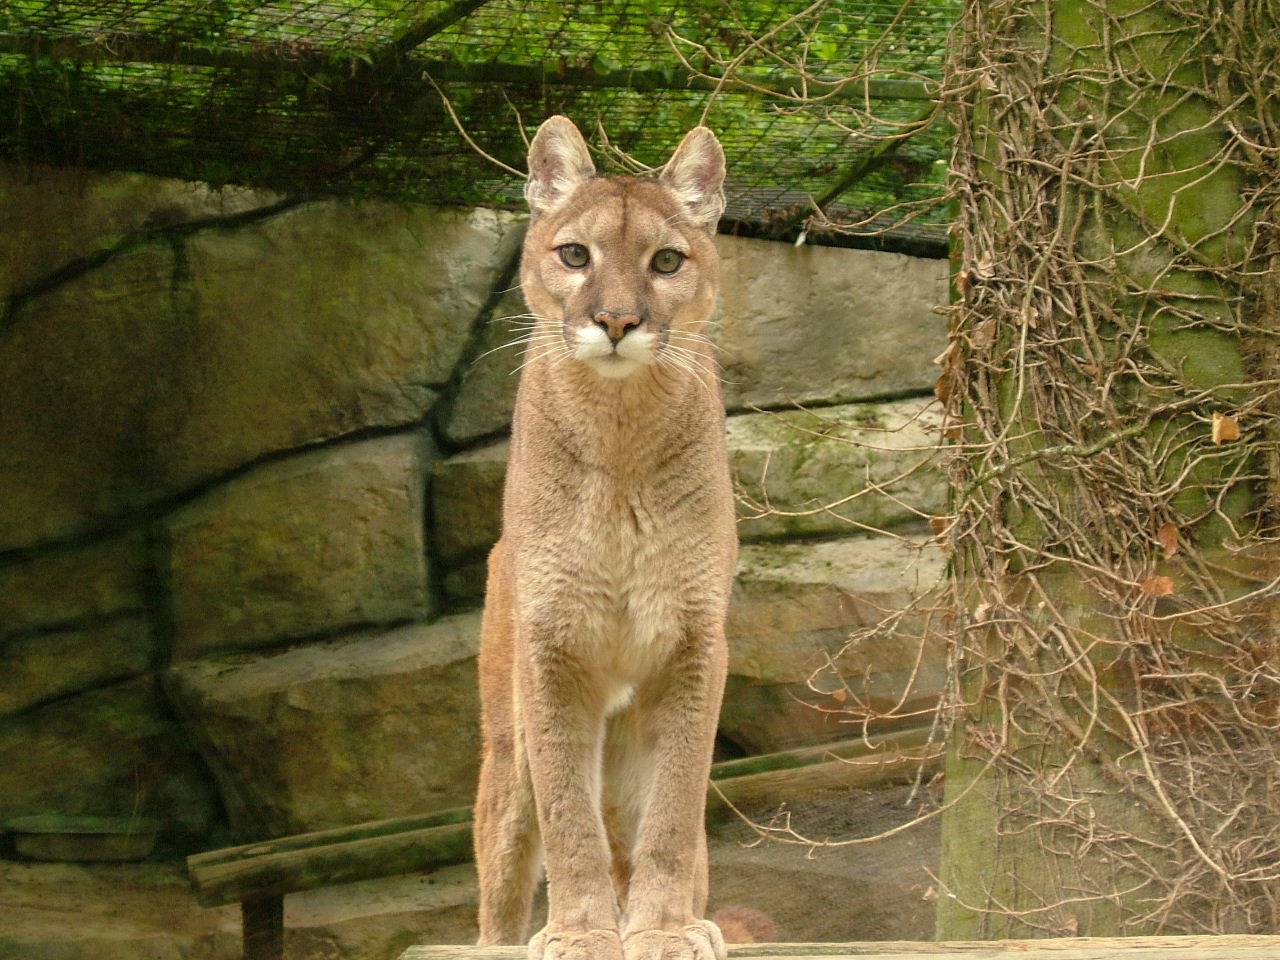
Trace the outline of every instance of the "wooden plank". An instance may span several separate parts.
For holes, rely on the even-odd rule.
[[[257,856],[323,846],[439,826],[469,822],[472,816],[471,807],[458,807],[435,813],[374,821],[246,844],[193,855],[187,858],[188,870],[194,873],[217,864]]]
[[[875,787],[910,782],[922,771],[926,779],[942,767],[942,754],[929,748],[918,747],[856,760],[837,759],[798,768],[772,771],[713,782],[707,797],[707,823],[720,823],[737,816],[733,808],[811,796],[827,791]]]
[[[763,944],[730,947],[730,960],[765,957],[775,960],[811,960],[815,958],[856,958],[860,960],[1053,960],[1278,960],[1280,956],[1280,936],[1214,936],[1095,938],[954,942],[903,942],[899,941],[807,944]],[[449,945],[411,946],[399,960],[525,960],[525,947],[485,947]]]
[[[371,878],[426,871],[472,859],[470,809],[457,808],[432,815],[391,819],[238,846],[190,856],[187,863],[196,899],[202,906],[214,906],[269,894],[282,894]],[[708,798],[707,819],[712,823],[735,817],[732,806],[782,800],[823,790],[855,788],[909,780],[917,774],[924,759],[926,774],[938,768],[941,759],[936,747],[926,747],[927,730],[908,730],[866,740],[857,739],[717,764]]]
[[[203,906],[213,906],[265,895],[278,895],[372,878],[419,872],[468,861],[473,857],[470,824],[455,824],[371,837],[321,846],[287,850],[244,859],[216,863],[191,873],[195,899]]]
[[[711,767],[710,779],[715,781],[768,771],[796,768],[825,762],[835,759],[853,759],[873,756],[890,751],[924,746],[929,740],[930,728],[925,725],[864,738],[860,737],[719,762]]]

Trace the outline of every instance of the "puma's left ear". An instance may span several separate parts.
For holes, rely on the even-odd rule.
[[[713,233],[725,207],[723,188],[726,167],[723,149],[714,134],[708,128],[699,126],[688,132],[661,173],[660,182],[670,189],[685,208],[692,221]]]

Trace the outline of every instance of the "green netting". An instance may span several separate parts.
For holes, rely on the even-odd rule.
[[[527,133],[550,112],[568,113],[589,134],[601,127],[614,146],[647,164],[659,163],[686,128],[698,122],[712,97],[707,80],[695,84],[673,50],[671,32],[691,43],[675,42],[698,67],[714,75],[718,69],[694,43],[727,57],[812,4],[768,0],[567,0],[555,4],[530,0],[274,0],[11,0],[0,12],[0,156],[10,160],[79,165],[270,188],[287,194],[375,196],[448,203],[518,204],[519,181],[467,148],[424,73],[440,83],[472,137],[499,160],[523,167],[519,117]],[[747,57],[742,70],[783,91],[796,80],[784,61],[802,57],[813,75],[836,77],[858,72],[870,54],[878,65],[874,81],[830,103],[798,109],[777,96],[740,90],[716,94],[707,121],[720,134],[730,161],[729,218],[759,224],[794,225],[817,196],[837,215],[862,214],[937,194],[944,174],[949,132],[935,124],[867,166],[867,151],[880,151],[876,136],[928,109],[928,80],[938,76],[958,0],[832,2]],[[929,237],[940,237],[942,214],[934,210],[911,227]]]

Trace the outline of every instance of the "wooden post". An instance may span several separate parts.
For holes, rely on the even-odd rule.
[[[284,931],[282,894],[243,900],[241,906],[243,934],[243,960],[283,960],[283,947]]]

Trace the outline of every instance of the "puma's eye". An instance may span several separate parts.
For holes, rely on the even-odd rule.
[[[587,265],[590,259],[588,249],[581,244],[572,243],[563,245],[558,248],[560,258],[565,265],[574,268],[580,268]]]
[[[676,250],[667,248],[660,250],[654,255],[651,266],[656,272],[667,275],[674,274],[680,267],[685,259],[685,255]]]

